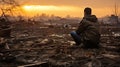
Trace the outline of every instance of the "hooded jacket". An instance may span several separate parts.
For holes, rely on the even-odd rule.
[[[98,20],[95,15],[90,15],[92,16],[84,17],[83,19],[79,24],[79,26],[77,30],[76,31],[76,32],[80,37],[83,42],[86,41],[90,41],[94,43],[99,43],[100,39],[99,26]]]

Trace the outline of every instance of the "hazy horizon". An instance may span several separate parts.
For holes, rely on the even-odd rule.
[[[120,0],[91,0],[93,1],[89,0],[79,0],[75,1],[69,0],[60,0],[62,1],[56,0],[18,0],[20,1],[16,0],[16,2],[20,3],[21,6],[23,11],[22,11],[23,13],[22,14],[26,16],[34,16],[38,14],[40,15],[40,14],[44,13],[48,15],[52,15],[52,14],[56,16],[64,17],[68,15],[72,16],[73,17],[83,17],[84,13],[83,12],[85,7],[91,7],[92,9],[92,14],[96,15],[98,17],[102,17],[113,14],[115,13],[114,8],[115,8],[115,4],[116,4],[118,9],[117,10],[117,14],[120,15],[119,11],[120,12],[119,6]]]

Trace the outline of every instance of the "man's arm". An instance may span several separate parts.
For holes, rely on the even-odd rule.
[[[77,30],[76,31],[76,32],[78,35],[86,30],[89,25],[89,21],[88,21],[84,19],[80,22],[80,23]]]

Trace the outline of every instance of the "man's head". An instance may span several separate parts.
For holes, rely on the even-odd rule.
[[[91,15],[92,11],[92,9],[88,7],[87,6],[84,10],[84,17],[89,16]]]

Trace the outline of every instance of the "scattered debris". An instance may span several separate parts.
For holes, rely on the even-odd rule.
[[[13,29],[11,33],[12,33],[10,38],[0,38],[0,49],[3,45],[3,49],[1,49],[0,54],[0,67],[9,67],[7,66],[16,67],[31,67],[35,66],[40,67],[78,67],[108,67],[117,65],[119,67],[120,61],[118,58],[120,57],[119,54],[119,38],[113,38],[114,43],[109,37],[102,36],[101,41],[101,43],[100,43],[102,47],[99,49],[84,49],[80,47],[82,46],[74,46],[75,42],[72,39],[69,34],[73,29],[71,29],[75,27],[69,28],[63,28],[55,26],[49,28],[48,26],[38,25],[32,25],[32,26],[26,23],[23,23],[23,24],[19,24],[19,26],[16,25],[14,29]],[[24,24],[24,26],[22,25]]]

